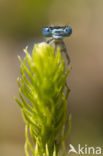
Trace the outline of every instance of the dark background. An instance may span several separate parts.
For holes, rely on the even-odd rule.
[[[18,96],[18,89],[17,85],[16,80],[19,75],[19,63],[17,55],[24,56],[23,49],[28,45],[32,50],[34,43],[44,41],[41,31],[43,26],[52,25],[50,24],[59,25],[70,25],[73,29],[73,33],[71,37],[64,40],[68,49],[69,54],[71,58],[72,70],[68,79],[71,89],[70,96],[68,102],[69,106],[69,110],[72,114],[72,128],[70,136],[67,140],[67,148],[68,150],[70,141],[75,147],[79,144],[83,145],[87,144],[89,146],[101,146],[102,148],[103,142],[103,0],[77,0],[79,1],[73,0],[21,0],[0,0],[0,156],[24,156],[24,140],[25,142],[24,133],[24,123],[21,116],[20,108],[13,99],[13,96]]]

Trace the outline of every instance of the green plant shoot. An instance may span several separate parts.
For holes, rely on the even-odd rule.
[[[25,150],[26,156],[32,155],[33,156],[59,156],[60,154],[60,148],[63,147],[64,140],[66,139],[70,130],[70,114],[68,119],[68,115],[67,104],[67,99],[69,95],[69,87],[66,82],[68,74],[69,74],[70,70],[70,68],[66,71],[65,63],[61,55],[60,49],[58,48],[56,52],[55,52],[53,47],[48,44],[43,42],[44,43],[37,44],[35,45],[31,56],[27,48],[24,50],[25,54],[24,60],[22,60],[19,56],[20,64],[21,62],[20,68],[21,78],[18,78],[17,80],[19,91],[20,100],[19,101],[16,97],[15,99],[16,101],[19,105],[20,106],[24,121],[26,126],[25,131],[25,135],[26,139],[25,144]],[[66,126],[66,123],[68,123],[68,126]],[[66,90],[64,93],[64,89]]]

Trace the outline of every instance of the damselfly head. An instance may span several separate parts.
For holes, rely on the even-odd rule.
[[[51,27],[47,27],[43,28],[42,32],[44,36],[49,37],[53,37],[55,39],[60,39],[64,37],[69,36],[72,34],[72,28],[69,26],[49,26]]]

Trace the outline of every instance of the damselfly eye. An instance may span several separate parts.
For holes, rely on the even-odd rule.
[[[72,28],[69,26],[68,25],[65,29],[65,36],[70,36],[72,33]]]
[[[45,27],[44,29],[43,27],[42,34],[47,37],[51,37],[52,35],[51,29],[49,27]]]
[[[66,28],[65,27],[65,31],[68,32],[68,29]]]
[[[47,32],[50,32],[50,28],[47,28]]]

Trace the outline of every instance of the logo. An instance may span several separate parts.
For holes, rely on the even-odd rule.
[[[75,148],[71,143],[69,146],[70,148],[68,154],[71,153],[79,154],[83,155],[86,154],[90,154],[101,155],[102,154],[102,150],[101,147],[92,147],[94,146],[88,147],[85,143],[85,146],[80,146],[82,145],[78,144],[76,150]]]

